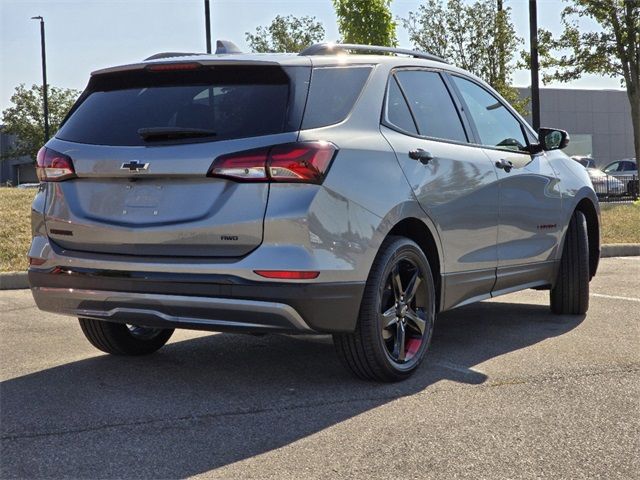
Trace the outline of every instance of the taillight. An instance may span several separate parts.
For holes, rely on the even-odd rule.
[[[220,156],[214,161],[209,170],[208,176],[228,178],[239,181],[258,182],[262,182],[267,180],[266,165],[268,159],[269,149],[265,148]]]
[[[213,163],[208,172],[208,176],[228,178],[238,181],[251,182],[288,182],[321,184],[327,173],[338,148],[330,142],[303,142],[279,145],[220,156]]]
[[[274,146],[271,150],[268,165],[268,172],[271,180],[278,182],[299,182],[320,184],[324,179],[336,151],[336,147],[332,144],[327,142],[313,142]]]
[[[76,176],[72,160],[70,157],[48,148],[42,146],[37,155],[37,166],[36,171],[38,178],[41,182],[48,181],[62,181]]]

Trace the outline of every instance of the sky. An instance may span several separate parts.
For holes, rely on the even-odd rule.
[[[83,90],[92,71],[103,67],[136,62],[161,51],[205,51],[204,0],[0,0],[0,111],[8,107],[11,94],[18,84],[40,84],[42,79],[40,49],[39,22],[29,17],[40,15],[45,18],[48,84],[56,86]],[[276,15],[314,16],[324,24],[327,40],[335,41],[339,38],[334,11],[330,0],[211,0],[213,39],[224,39],[233,41],[245,51],[249,51],[245,39],[245,32],[253,32],[259,25],[268,25]],[[540,27],[548,29],[557,34],[560,30],[560,12],[565,3],[560,0],[538,0],[538,22]],[[525,40],[525,48],[528,48],[528,0],[505,0],[505,5],[512,7],[512,18],[517,34]],[[588,76],[569,84],[549,85],[565,88],[620,88],[620,80],[602,77]],[[392,11],[395,17],[406,17],[410,11],[416,11],[420,1],[393,0]],[[521,71],[513,75],[514,85],[529,86],[529,72]],[[411,48],[407,33],[400,25],[397,32],[400,47]]]

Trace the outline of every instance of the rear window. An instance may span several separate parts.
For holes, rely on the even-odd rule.
[[[168,128],[205,130],[215,133],[215,136],[174,140],[179,142],[210,141],[275,134],[299,129],[304,96],[310,69],[303,67],[291,67],[289,73],[294,77],[301,77],[299,89],[282,67],[222,66],[190,71],[147,72],[141,71],[101,75],[92,78],[88,88],[56,136],[67,141],[91,144],[133,146],[163,143],[142,138],[139,130]]]
[[[372,69],[369,65],[359,67],[319,67],[313,69],[309,93],[302,128],[307,129],[317,128],[338,123],[344,120],[351,111],[363,88]]]

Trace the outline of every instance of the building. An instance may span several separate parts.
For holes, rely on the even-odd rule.
[[[630,105],[626,92],[622,90],[596,90],[540,88],[540,96],[541,126],[560,128],[568,131],[571,138],[570,144],[564,151],[569,155],[590,155],[600,168],[615,160],[635,157]],[[530,98],[530,88],[519,88],[521,96]],[[526,119],[531,124],[531,115]]]
[[[3,132],[2,126],[0,126],[0,186],[10,185],[15,186],[22,183],[37,183],[38,181],[36,174],[34,160],[27,156],[12,158],[4,158],[14,146],[16,140],[14,135],[10,135]]]

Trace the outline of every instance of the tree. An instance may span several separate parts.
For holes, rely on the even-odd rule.
[[[396,31],[396,25],[389,7],[392,0],[333,0],[334,7],[337,15],[339,31],[342,37],[342,42],[347,43],[386,46],[397,46]]]
[[[448,0],[445,5],[444,0],[428,0],[425,4],[421,5],[416,12],[410,12],[408,17],[402,21],[415,48],[440,56],[449,62],[472,73],[485,80],[519,111],[525,115],[528,99],[520,99],[518,91],[510,85],[511,77],[508,72],[515,67],[515,59],[518,48],[522,41],[515,33],[510,17],[512,9],[503,7],[499,0],[497,5],[495,0],[477,0],[472,4],[468,4],[462,0]]]
[[[564,30],[560,36],[554,38],[550,32],[543,30],[539,32],[541,68],[553,71],[542,76],[545,83],[553,80],[567,82],[580,78],[584,74],[594,74],[620,78],[626,89],[631,108],[635,153],[636,159],[640,161],[640,0],[563,0],[571,3],[562,10],[561,17]],[[585,19],[595,21],[601,28],[597,31],[587,31],[583,26],[579,26],[579,21]]]
[[[10,100],[13,105],[4,110],[2,114],[3,132],[17,136],[16,146],[7,153],[6,157],[12,157],[26,155],[34,159],[43,143],[44,135],[43,103],[42,86],[34,85],[28,90],[24,84],[20,84],[16,88]],[[48,86],[50,132],[56,132],[60,124],[75,102],[80,92],[76,90]]]
[[[247,41],[254,52],[263,53],[288,52],[295,53],[299,52],[309,45],[322,41],[325,36],[324,26],[313,17],[308,16],[298,17],[291,15],[285,17],[278,15],[268,27],[259,26],[254,35],[247,31],[245,34]]]

